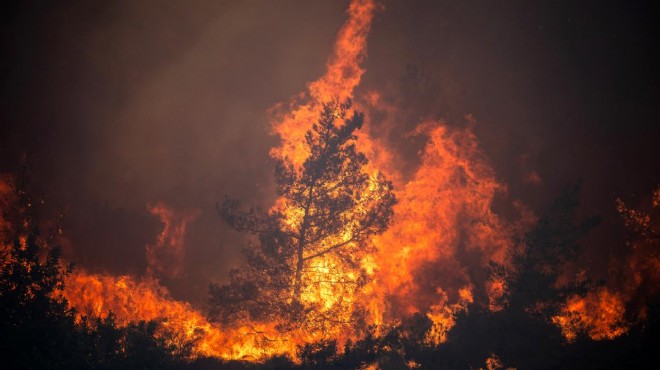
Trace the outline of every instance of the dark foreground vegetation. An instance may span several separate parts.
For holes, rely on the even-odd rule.
[[[0,278],[0,369],[357,369],[369,367],[383,369],[467,369],[490,368],[545,369],[631,369],[656,368],[660,355],[656,347],[660,343],[659,308],[657,297],[647,297],[647,318],[632,326],[629,332],[612,340],[594,341],[584,335],[567,344],[559,329],[548,320],[567,293],[584,289],[584,285],[558,289],[554,284],[559,266],[576,253],[577,240],[591,229],[596,220],[574,221],[578,188],[569,188],[548,210],[528,236],[525,253],[514,257],[514,269],[509,271],[502,266],[492,265],[492,275],[508,280],[509,293],[501,303],[505,309],[493,312],[477,302],[460,314],[445,343],[437,346],[426,344],[424,336],[432,324],[424,315],[414,316],[380,336],[368,335],[361,340],[338,347],[334,341],[306,345],[299,348],[299,361],[295,363],[284,357],[275,357],[261,363],[190,357],[193,343],[179,341],[158,322],[141,322],[119,327],[111,316],[104,320],[88,318],[78,320],[66,301],[57,294],[63,287],[65,275],[74,267],[64,265],[50,232],[39,233],[35,210],[24,191],[15,189],[11,197],[3,198],[0,235],[2,239]],[[539,301],[545,302],[543,312],[532,312],[527,308]],[[486,359],[498,358],[487,366]]]

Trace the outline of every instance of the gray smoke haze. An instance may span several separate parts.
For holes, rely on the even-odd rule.
[[[183,278],[165,282],[176,297],[204,302],[208,281],[225,279],[228,269],[240,262],[241,237],[229,231],[216,215],[213,206],[227,194],[253,204],[268,205],[273,198],[272,164],[267,152],[277,139],[269,135],[268,108],[304,90],[307,83],[321,76],[335,36],[345,17],[346,1],[141,1],[120,3],[73,1],[59,4],[11,2],[3,5],[2,28],[0,173],[12,171],[24,153],[32,166],[33,182],[53,210],[65,212],[64,228],[72,244],[71,257],[90,270],[140,274],[145,271],[144,246],[153,242],[161,224],[147,211],[146,204],[162,200],[176,209],[200,209],[200,215],[188,230]],[[510,199],[520,199],[539,212],[567,181],[584,180],[584,215],[602,214],[606,221],[586,243],[589,250],[617,250],[623,243],[615,230],[614,198],[645,194],[660,181],[657,57],[652,57],[653,10],[641,6],[635,9],[595,2],[439,2],[383,1],[386,10],[377,13],[369,38],[367,69],[357,95],[374,89],[398,109],[396,125],[383,132],[387,141],[413,166],[421,143],[401,138],[423,118],[445,118],[450,125],[465,125],[464,115],[472,114],[478,122],[476,132],[498,175],[508,185]]]

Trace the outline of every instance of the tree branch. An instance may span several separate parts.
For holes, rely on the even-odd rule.
[[[332,251],[342,247],[348,244],[357,240],[357,236],[361,234],[359,233],[356,234],[349,239],[343,242],[336,244],[321,251],[308,256],[303,258],[304,261],[306,261],[326,254]]]

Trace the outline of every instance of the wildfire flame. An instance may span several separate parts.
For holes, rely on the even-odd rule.
[[[286,352],[295,353],[295,343],[290,343],[276,338],[268,342],[261,333],[274,332],[272,325],[256,324],[251,327],[228,329],[209,322],[201,311],[194,309],[189,303],[173,300],[167,289],[160,285],[158,281],[149,277],[141,279],[129,276],[116,276],[104,274],[92,274],[82,270],[77,270],[66,279],[65,297],[71,306],[76,308],[78,315],[105,318],[112,312],[118,325],[125,325],[131,322],[157,320],[163,320],[164,328],[176,334],[175,338],[183,343],[194,341],[193,355],[215,357],[227,359],[247,359],[256,360],[269,356]]]
[[[304,162],[308,154],[303,144],[306,133],[317,120],[324,103],[334,100],[345,101],[353,97],[353,91],[358,85],[365,70],[360,65],[366,56],[367,37],[377,5],[374,0],[356,0],[351,2],[348,11],[348,19],[338,33],[333,53],[326,66],[326,72],[320,79],[308,84],[308,91],[293,99],[288,105],[280,104],[272,108],[272,113],[280,118],[273,121],[271,131],[281,139],[281,146],[272,148],[271,153],[273,157],[286,160],[298,168]]]
[[[452,131],[439,122],[425,122],[412,134],[428,136],[428,143],[422,155],[421,164],[411,179],[404,181],[401,171],[390,164],[395,155],[370,135],[368,123],[361,131],[357,145],[371,159],[367,171],[375,175],[382,170],[400,185],[396,191],[398,202],[394,209],[395,219],[389,230],[372,241],[377,252],[363,259],[362,266],[369,274],[370,282],[362,291],[355,291],[340,284],[325,283],[320,287],[308,289],[304,296],[307,303],[323,302],[325,309],[344,304],[342,321],[350,322],[350,312],[363,307],[369,312],[369,324],[393,324],[406,315],[422,312],[434,322],[433,342],[443,341],[445,332],[453,325],[453,312],[466,306],[472,299],[472,281],[466,268],[459,258],[477,258],[479,264],[485,265],[490,260],[504,262],[510,243],[510,230],[490,209],[495,194],[506,189],[497,180],[479,150],[476,139],[470,129]],[[371,1],[354,1],[349,8],[349,19],[340,32],[325,75],[309,85],[307,93],[299,96],[288,106],[289,110],[273,122],[273,132],[279,135],[282,145],[271,150],[271,155],[299,167],[307,156],[303,138],[318,117],[323,103],[333,100],[350,100],[364,70],[359,66],[366,53],[366,38],[376,5]],[[315,280],[311,275],[342,265],[328,255],[309,269],[308,280]],[[295,224],[299,218],[295,209],[287,208],[280,199],[273,208],[284,213],[289,223]],[[351,279],[347,272],[334,271],[326,276]],[[371,92],[367,98],[370,104],[380,104],[377,92]],[[280,105],[275,110],[276,115],[284,108]]]
[[[395,218],[393,224],[384,234],[375,238],[374,242],[378,250],[373,259],[376,272],[369,287],[374,296],[370,309],[376,322],[382,322],[385,315],[396,321],[400,316],[423,312],[445,331],[451,328],[453,320],[447,313],[463,307],[472,300],[473,282],[469,275],[465,258],[477,258],[477,264],[485,266],[489,260],[504,262],[511,243],[510,232],[507,227],[491,210],[492,201],[497,192],[505,189],[495,178],[492,170],[483,159],[474,136],[470,129],[452,131],[438,122],[428,122],[419,126],[414,134],[427,135],[429,140],[422,154],[420,165],[410,181],[397,191],[398,204],[394,208]],[[436,338],[441,339],[445,336],[439,334]]]
[[[350,322],[352,313],[365,310],[367,325],[392,325],[412,314],[424,314],[434,323],[426,338],[429,343],[442,343],[446,338],[446,332],[453,326],[455,312],[462,310],[478,296],[501,294],[506,288],[503,282],[488,284],[484,269],[490,260],[505,264],[514,244],[514,237],[519,230],[491,211],[496,195],[507,192],[482,153],[471,125],[463,129],[450,129],[441,122],[423,122],[410,135],[421,136],[427,139],[416,169],[409,176],[392,160],[398,156],[370,134],[371,128],[368,120],[359,134],[358,147],[371,160],[365,171],[374,177],[383,172],[394,181],[398,203],[394,206],[394,222],[384,234],[374,237],[370,242],[374,252],[361,259],[361,267],[368,276],[368,283],[359,289],[339,282],[356,280],[351,271],[341,271],[342,265],[329,254],[313,261],[305,272],[305,287],[301,295],[304,302],[314,304],[322,312],[340,312],[336,320]],[[185,340],[196,340],[194,354],[229,359],[258,359],[278,354],[295,355],[297,345],[332,338],[340,341],[359,338],[360,333],[337,326],[315,331],[305,328],[285,333],[278,332],[276,322],[257,322],[234,327],[222,327],[207,320],[202,312],[185,302],[174,300],[157,279],[158,274],[179,275],[186,227],[197,215],[193,211],[177,212],[161,202],[149,207],[150,212],[162,220],[164,227],[154,244],[147,246],[148,270],[143,278],[94,274],[78,269],[67,278],[64,296],[80,315],[106,317],[111,311],[119,324],[142,320],[165,320],[163,324]],[[272,132],[280,138],[281,144],[271,150],[271,155],[300,168],[308,154],[303,144],[305,134],[318,119],[323,104],[333,100],[351,100],[365,70],[360,66],[366,56],[366,43],[374,13],[380,7],[372,0],[353,0],[348,9],[348,19],[339,32],[324,75],[308,85],[305,93],[273,108]],[[562,314],[552,319],[570,340],[580,331],[586,331],[595,339],[612,338],[626,331],[623,319],[626,298],[621,293],[600,289],[583,297],[575,296],[569,299]],[[288,223],[295,224],[300,218],[295,209],[286,208],[280,199],[271,208],[283,213]],[[382,106],[377,92],[371,92],[363,99],[370,104]],[[497,358],[493,357],[487,368],[502,368]],[[0,218],[0,233],[4,233],[5,223]],[[0,181],[0,193],[6,192],[5,184]]]

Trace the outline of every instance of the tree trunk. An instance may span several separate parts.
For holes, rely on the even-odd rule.
[[[304,211],[303,221],[301,227],[298,237],[297,257],[294,281],[294,285],[293,298],[295,302],[300,302],[302,279],[302,272],[304,265],[304,251],[306,234],[309,218],[309,212],[313,197],[314,184],[312,184],[309,189],[308,199]]]
[[[304,260],[303,262],[303,249],[304,245],[301,238],[298,244],[297,256],[297,260],[295,273],[294,288],[293,297],[296,302],[300,302],[301,284],[302,272]]]

